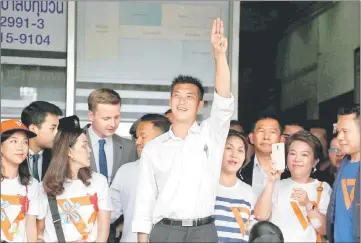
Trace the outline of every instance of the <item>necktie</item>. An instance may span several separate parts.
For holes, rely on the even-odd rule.
[[[106,177],[108,180],[108,173],[107,166],[106,155],[104,150],[104,146],[106,141],[104,139],[100,139],[99,142],[99,165],[100,173]]]
[[[32,156],[33,160],[33,177],[39,181],[38,163],[38,161],[40,156],[39,154],[35,154]]]

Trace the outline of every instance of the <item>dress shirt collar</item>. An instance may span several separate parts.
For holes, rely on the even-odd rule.
[[[192,133],[196,133],[197,134],[201,133],[201,128],[199,124],[195,121],[191,127],[190,128],[188,132],[188,134]],[[172,132],[173,125],[171,125],[169,131],[168,130],[169,138],[171,138],[177,140],[182,140],[182,139],[174,135],[173,130]]]
[[[29,148],[29,158],[32,159],[32,158],[35,153]],[[44,150],[40,150],[37,154],[41,157],[43,153]]]
[[[91,125],[88,130],[89,136],[91,140],[91,144],[94,145],[98,144],[100,139],[104,139],[106,142],[106,144],[108,144],[112,142],[112,138],[111,136],[103,138],[99,137],[95,132],[92,127]]]
[[[256,154],[255,153],[254,160],[254,165],[258,168],[260,168],[260,164]]]

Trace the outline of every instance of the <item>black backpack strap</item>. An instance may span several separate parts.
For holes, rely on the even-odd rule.
[[[56,197],[48,196],[48,201],[49,205],[53,220],[53,222],[55,229],[58,241],[59,242],[66,242],[65,239],[61,223],[61,219],[60,216],[56,199]]]

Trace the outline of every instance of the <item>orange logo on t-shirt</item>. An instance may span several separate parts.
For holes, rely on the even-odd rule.
[[[99,209],[98,206],[98,200],[97,193],[93,194],[95,195],[90,195],[79,197],[64,199],[57,199],[57,202],[62,211],[63,212],[59,214],[63,217],[65,223],[72,223],[78,231],[81,236],[82,234],[82,240],[87,240],[89,232],[87,232],[87,225],[81,216],[78,210],[83,206],[93,205],[94,210],[87,222],[89,224],[94,224],[96,220]]]
[[[248,229],[248,225],[251,215],[251,213],[249,209],[245,207],[231,207],[230,209],[234,215],[238,224],[240,228],[240,231],[243,236],[245,236],[246,232]],[[248,218],[245,223],[240,213],[242,212],[246,214]]]
[[[27,197],[28,196],[14,195],[1,195],[1,228],[7,240],[12,241],[14,240],[14,236],[18,231],[19,225],[21,221],[25,218],[25,215],[29,206],[29,201]],[[14,206],[15,205],[21,205],[21,208],[17,216],[14,220],[13,222],[10,222],[6,212],[6,208],[10,206]]]
[[[354,195],[355,185],[356,179],[342,179],[341,182],[343,194],[345,205],[347,210],[349,210],[351,206],[351,204],[354,199]],[[348,187],[351,187],[351,190],[349,194]]]

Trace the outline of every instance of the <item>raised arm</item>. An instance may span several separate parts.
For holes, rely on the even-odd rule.
[[[230,70],[228,65],[227,56],[226,52],[227,52],[228,43],[227,39],[224,35],[224,28],[223,21],[219,19],[213,21],[213,24],[211,38],[211,42],[213,47],[213,51],[215,60],[216,73],[215,74],[215,88],[217,93],[221,96],[225,98],[231,98],[230,85]]]
[[[210,117],[207,121],[207,125],[209,125],[210,131],[211,140],[215,142],[219,147],[219,145],[223,146],[229,130],[231,118],[234,111],[234,98],[231,94],[230,89],[230,70],[228,65],[226,52],[228,44],[226,37],[224,35],[224,28],[223,23],[220,19],[216,19],[213,23],[211,39],[215,61],[215,67],[216,71],[215,76],[215,87],[214,98],[211,111]]]

